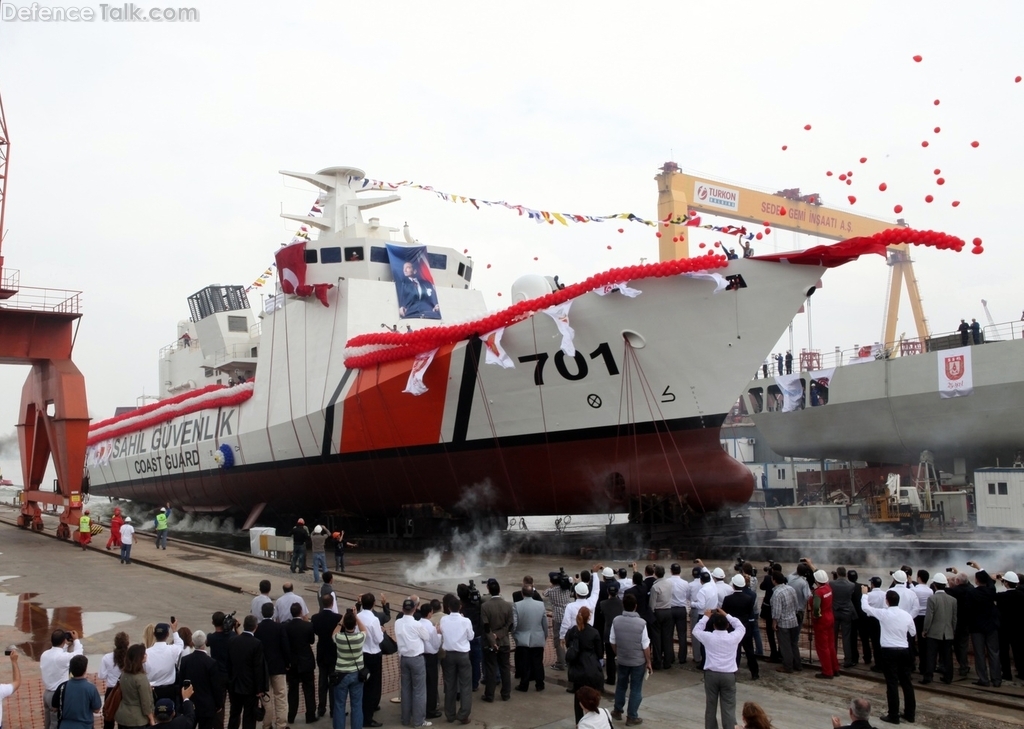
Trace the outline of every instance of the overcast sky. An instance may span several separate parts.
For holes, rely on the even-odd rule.
[[[665,161],[737,184],[820,193],[827,204],[848,209],[847,194],[857,195],[855,211],[893,219],[897,202],[911,226],[985,239],[984,256],[915,249],[917,275],[933,332],[953,330],[963,316],[985,322],[980,300],[986,298],[997,323],[1020,318],[1019,281],[1024,261],[1012,213],[1019,205],[1024,85],[1013,82],[1024,70],[1024,5],[1008,2],[975,5],[923,2],[794,3],[587,3],[237,2],[193,1],[201,19],[194,23],[0,22],[0,82],[12,143],[4,253],[6,267],[20,269],[22,285],[83,290],[84,311],[74,359],[86,375],[90,413],[97,420],[157,389],[157,351],[174,340],[188,295],[211,283],[250,285],[294,228],[278,212],[306,212],[316,193],[276,172],[353,164],[379,180],[413,180],[451,192],[563,212],[656,214],[655,173]],[[538,271],[570,282],[608,268],[658,258],[654,231],[637,225],[538,226],[508,211],[442,203],[428,193],[408,189],[400,202],[374,211],[387,225],[408,222],[421,242],[469,250],[477,263],[474,280],[494,308],[508,301],[509,284],[523,272]],[[888,268],[879,256],[828,273],[813,305],[813,345],[825,351],[880,339]],[[0,439],[13,432],[25,369],[0,369]],[[761,253],[809,246],[813,240],[777,231],[757,248]],[[21,482],[17,454],[2,453],[4,475]],[[808,323],[802,314],[794,326],[796,349],[807,346]],[[851,188],[824,171],[855,171]],[[907,308],[898,329],[915,335]],[[711,243],[722,236],[708,233],[693,238]],[[935,185],[935,167],[942,169],[945,186]]]

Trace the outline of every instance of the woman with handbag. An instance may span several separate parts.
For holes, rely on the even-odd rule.
[[[144,644],[135,644],[128,648],[120,677],[121,695],[121,702],[116,713],[117,729],[141,729],[155,724],[153,691],[145,672],[144,665],[146,658],[146,650]]]
[[[591,612],[589,607],[585,606],[579,610],[576,619],[576,625],[569,629],[565,638],[568,675],[574,697],[575,720],[578,724],[585,713],[576,693],[585,685],[601,691],[604,684],[604,674],[600,661],[604,653],[604,646],[601,634],[589,623]]]
[[[114,650],[110,653],[105,654],[102,658],[98,678],[104,681],[105,688],[104,701],[104,715],[108,715],[107,706],[112,693],[117,686],[125,663],[126,656],[129,646],[129,636],[124,632],[118,632],[114,639]],[[109,720],[105,718],[103,724],[104,729],[114,729],[115,723],[113,717]],[[120,691],[113,701],[120,703]],[[116,707],[111,706],[112,710],[116,711]]]
[[[365,668],[362,649],[365,638],[365,628],[352,609],[349,609],[334,630],[333,636],[337,652],[337,659],[334,670],[329,679],[333,694],[333,712],[332,723],[333,729],[345,729],[345,720],[347,711],[351,716],[351,729],[363,729],[363,684],[369,676],[369,671]]]

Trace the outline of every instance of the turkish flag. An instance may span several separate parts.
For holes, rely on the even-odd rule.
[[[306,241],[300,241],[282,247],[276,252],[275,256],[281,288],[284,294],[295,294],[297,290],[305,285],[306,264],[305,259],[305,253]]]

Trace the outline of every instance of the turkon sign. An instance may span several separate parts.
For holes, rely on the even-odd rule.
[[[695,204],[712,206],[734,211],[738,211],[739,191],[700,181],[695,181],[694,198]]]

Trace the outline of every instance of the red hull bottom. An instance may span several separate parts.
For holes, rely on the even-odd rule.
[[[152,503],[172,503],[193,510],[228,509],[246,511],[263,502],[270,510],[339,512],[364,517],[394,516],[407,504],[435,504],[450,512],[471,516],[478,513],[521,515],[604,513],[627,510],[631,499],[641,496],[675,497],[699,513],[747,503],[754,490],[754,478],[748,469],[725,453],[719,442],[719,427],[556,440],[560,434],[550,434],[547,442],[487,444],[483,447],[411,449],[321,458],[317,457],[188,474],[174,478],[157,478],[94,487],[95,494]]]

